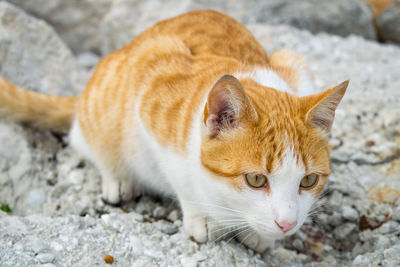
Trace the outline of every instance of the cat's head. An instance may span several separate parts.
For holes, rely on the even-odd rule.
[[[238,226],[248,225],[253,229],[270,239],[278,239],[295,232],[304,222],[313,204],[317,200],[327,181],[330,170],[328,136],[334,117],[336,108],[345,93],[348,82],[344,82],[337,86],[315,95],[300,97],[261,86],[250,79],[240,81],[227,74],[217,81],[209,93],[204,112],[204,122],[201,152],[201,162],[216,183],[210,188],[209,197],[216,204],[211,215],[222,222],[237,222]]]

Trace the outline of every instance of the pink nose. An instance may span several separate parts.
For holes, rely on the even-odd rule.
[[[285,233],[292,229],[293,228],[297,225],[297,220],[293,222],[281,221],[275,221],[275,222],[280,229]]]

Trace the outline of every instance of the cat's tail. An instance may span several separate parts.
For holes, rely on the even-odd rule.
[[[1,77],[0,78],[0,114],[5,115],[19,122],[28,123],[37,128],[47,130],[52,130],[64,132],[68,131],[74,118],[75,109],[77,97],[63,97],[46,95],[23,89],[14,85]]]

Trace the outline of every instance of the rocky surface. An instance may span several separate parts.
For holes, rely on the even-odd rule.
[[[342,0],[337,1],[323,0],[301,0],[297,1],[283,0],[273,0],[269,1],[253,0],[235,2],[229,1],[216,1],[204,0],[200,1],[188,0],[179,1],[175,0],[167,0],[163,1],[155,0],[144,1],[138,0],[103,0],[99,1],[87,0],[73,0],[69,1],[55,0],[35,0],[31,1],[17,0],[7,0],[37,17],[45,20],[54,27],[61,37],[76,54],[89,51],[105,55],[120,47],[118,44],[128,42],[136,35],[149,26],[162,19],[195,9],[212,9],[227,13],[246,24],[253,23],[287,24],[314,32],[327,32],[343,36],[354,34],[370,39],[376,39],[378,31],[382,30],[382,40],[396,41],[393,37],[398,27],[397,15],[393,16],[397,12],[393,8],[380,18],[378,25],[383,27],[374,28],[374,19],[373,14],[381,13],[390,4],[391,0]],[[397,0],[392,0],[395,4]],[[109,38],[111,34],[114,38]]]
[[[247,24],[256,23],[287,24],[314,32],[327,32],[344,36],[355,34],[374,40],[376,36],[373,21],[372,11],[363,0],[342,0],[338,1],[322,0],[303,0],[299,1],[281,0],[263,1],[259,0],[239,1],[212,1],[206,0],[200,1],[186,0],[182,1],[170,0],[163,1],[155,0],[146,1],[134,0],[120,0],[112,2],[114,3],[102,22],[100,27],[101,37],[101,51],[105,55],[121,47],[142,31],[159,20],[174,16],[187,11],[206,8],[224,12]]]
[[[76,53],[91,51],[99,52],[98,48],[99,48],[100,37],[99,32],[99,25],[105,15],[109,10],[112,0],[32,0],[9,0],[7,1],[25,10],[36,17],[46,20],[59,34],[60,36],[72,50]]]
[[[268,1],[260,1],[251,7],[244,21],[248,23],[255,22],[265,22],[271,24],[288,24],[302,29],[306,29],[314,33],[321,32],[326,32],[343,36],[347,36],[351,34],[357,34],[369,39],[375,39],[376,35],[373,23],[373,19],[372,12],[364,0],[337,0],[333,1],[325,0],[300,0],[295,1],[287,0],[272,0]]]
[[[389,41],[400,44],[400,1],[396,1],[398,2],[394,3],[382,12],[376,22],[378,30],[379,36],[383,41]]]
[[[33,90],[62,95],[75,95],[80,91],[78,85],[82,85],[83,77],[78,70],[78,66],[70,50],[61,40],[57,35],[54,30],[43,21],[35,19],[21,11],[21,10],[5,2],[0,2],[0,72],[2,76],[19,85]]]
[[[295,235],[278,243],[275,249],[260,255],[230,239],[213,243],[197,244],[184,235],[179,207],[175,200],[144,196],[119,208],[106,205],[101,201],[99,174],[90,164],[80,159],[68,145],[68,137],[46,132],[41,132],[1,119],[0,124],[0,203],[11,207],[12,213],[0,212],[0,266],[83,266],[106,265],[103,258],[108,254],[114,257],[114,266],[331,266],[398,266],[400,262],[400,98],[400,75],[400,48],[393,45],[383,45],[354,36],[344,38],[326,34],[315,35],[286,26],[269,26],[265,24],[247,25],[269,52],[282,48],[292,49],[304,55],[315,74],[317,86],[324,89],[350,78],[349,89],[338,110],[330,141],[332,148],[332,173],[326,190],[306,224]],[[41,21],[28,16],[4,3],[0,3],[0,35],[5,41],[0,43],[1,75],[6,75],[7,71],[14,70],[8,78],[31,89],[58,94],[74,94],[84,87],[85,78],[75,79],[71,77],[87,74],[100,58],[89,51],[80,54],[75,60],[53,31]],[[132,16],[126,24],[114,25],[113,31],[105,31],[101,38],[111,39],[136,19]],[[152,10],[148,4],[148,13],[142,12],[143,21],[158,18],[159,10]],[[123,45],[127,40],[117,39],[115,46]],[[28,79],[23,77],[37,72],[41,74]],[[17,55],[25,53],[24,60],[18,60]],[[9,60],[7,65],[3,64],[3,58]],[[50,63],[53,71],[46,71]]]

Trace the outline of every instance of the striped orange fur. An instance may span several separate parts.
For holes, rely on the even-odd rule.
[[[185,230],[199,241],[207,241],[207,233],[204,227],[207,209],[191,204],[204,202],[237,209],[249,199],[260,198],[260,203],[269,198],[276,199],[260,206],[254,201],[254,218],[259,216],[268,228],[262,228],[249,221],[252,228],[270,239],[280,238],[301,226],[312,203],[322,191],[330,173],[329,154],[327,136],[332,124],[335,110],[346,90],[347,82],[320,93],[310,93],[313,89],[312,75],[304,60],[294,52],[283,50],[275,52],[268,58],[263,48],[246,28],[232,18],[215,11],[195,11],[157,23],[124,47],[101,60],[83,93],[77,98],[52,97],[22,90],[4,80],[0,81],[0,110],[23,122],[31,122],[35,126],[46,129],[65,130],[72,125],[71,144],[96,164],[103,176],[103,198],[113,204],[132,198],[142,188],[177,197],[183,209]],[[250,173],[264,175],[268,181],[262,189],[250,188],[244,177]],[[308,189],[301,185],[302,177],[318,175],[317,183]],[[266,244],[261,237],[255,250],[263,250]],[[242,212],[251,214],[246,204]],[[219,219],[209,213],[208,218]],[[279,207],[266,206],[281,203]]]

